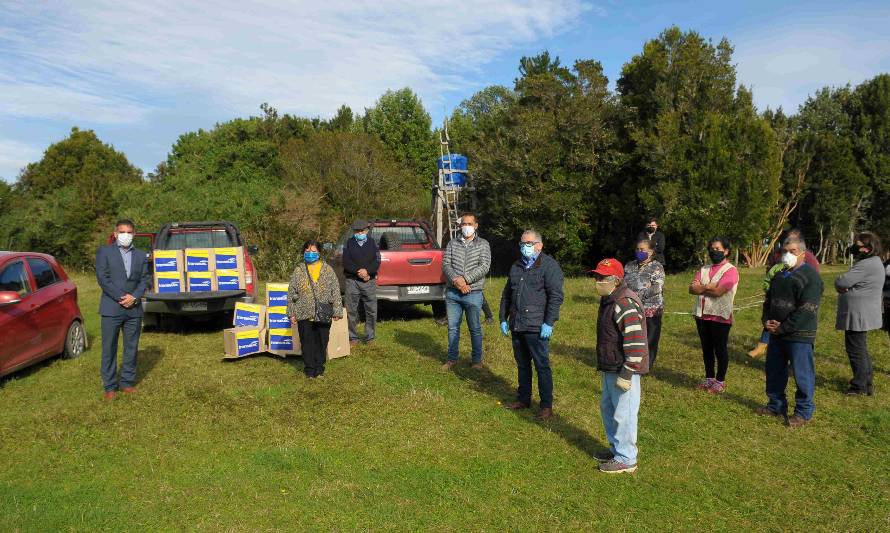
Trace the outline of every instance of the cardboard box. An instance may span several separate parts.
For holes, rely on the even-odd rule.
[[[238,290],[245,289],[246,287],[243,270],[218,269],[214,272],[217,284],[217,290],[223,291],[226,290]]]
[[[237,270],[244,271],[244,256],[243,247],[225,247],[223,248],[216,248],[212,249],[213,253],[213,264],[215,269],[220,270]]]
[[[154,272],[159,273],[184,272],[185,268],[184,259],[184,255],[182,250],[153,250]]]
[[[266,304],[270,307],[283,306],[287,306],[287,296],[289,285],[288,283],[266,283]]]
[[[186,277],[187,290],[191,293],[196,292],[209,292],[217,290],[215,277],[213,272],[187,272]]]
[[[233,322],[236,327],[243,327],[265,328],[266,306],[259,304],[253,304],[241,302],[236,302]]]
[[[267,352],[285,357],[289,355],[300,355],[299,339],[294,337],[292,328],[268,328],[269,335]]]
[[[287,306],[277,306],[275,307],[268,307],[266,310],[267,319],[266,320],[266,326],[270,329],[288,329],[293,327],[287,314]]]
[[[159,293],[177,293],[186,292],[186,285],[184,275],[182,272],[156,272],[154,275],[154,292]]]
[[[235,359],[258,353],[265,352],[268,347],[266,344],[266,330],[262,328],[250,327],[238,327],[223,330],[224,340],[225,359]]]
[[[214,258],[213,249],[206,248],[202,249],[193,248],[193,249],[185,249],[185,256],[186,272],[211,272],[215,270],[215,267],[213,262]]]

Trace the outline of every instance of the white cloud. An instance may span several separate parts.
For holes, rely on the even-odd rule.
[[[734,60],[737,64],[739,82],[753,88],[755,102],[760,109],[782,107],[787,114],[795,113],[808,96],[824,86],[854,85],[890,69],[890,40],[871,31],[872,22],[863,20],[858,26],[840,24],[830,27],[770,27],[768,32],[734,39],[735,49]]]
[[[21,169],[25,167],[28,163],[38,160],[41,156],[42,150],[28,144],[13,140],[0,138],[0,178],[10,182],[14,180],[18,175]]]
[[[428,108],[442,102],[444,93],[467,88],[489,61],[511,48],[568,30],[589,7],[580,0],[481,0],[446,3],[430,1],[325,2],[260,0],[248,3],[232,0],[210,3],[189,3],[173,0],[98,0],[66,4],[29,0],[7,0],[0,26],[0,70],[0,115],[112,122],[138,121],[153,108],[171,106],[184,95],[199,96],[205,103],[235,115],[254,113],[264,100],[287,112],[328,116],[343,102],[358,110],[371,104],[385,89],[411,86],[423,97]]]

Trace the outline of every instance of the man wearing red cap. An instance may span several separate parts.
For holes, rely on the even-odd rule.
[[[596,279],[596,291],[601,297],[597,326],[597,369],[603,372],[602,394],[600,406],[603,424],[610,446],[609,452],[597,455],[600,471],[607,473],[633,473],[637,467],[637,423],[641,391],[640,376],[648,372],[649,356],[643,306],[639,298],[624,282],[624,270],[622,264],[614,258],[602,259],[593,272]]]

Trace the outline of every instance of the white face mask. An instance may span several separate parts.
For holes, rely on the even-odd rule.
[[[795,255],[789,252],[785,252],[782,257],[783,262],[789,269],[795,267],[797,263],[798,259]]]
[[[462,233],[464,237],[468,238],[474,235],[476,229],[472,226],[462,226],[461,229]]]
[[[613,291],[615,287],[614,283],[610,281],[596,281],[596,291],[599,295],[604,297],[610,295]]]
[[[117,243],[124,248],[128,247],[132,244],[133,238],[133,233],[118,233],[117,238]]]

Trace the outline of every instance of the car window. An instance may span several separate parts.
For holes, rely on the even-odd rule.
[[[39,290],[60,281],[60,280],[56,273],[49,263],[42,259],[38,258],[28,258],[27,261],[36,284],[36,290]]]
[[[371,228],[371,236],[379,245],[383,234],[395,234],[401,244],[417,245],[418,244],[427,244],[429,239],[425,231],[420,226],[376,226]]]
[[[2,269],[0,273],[0,291],[9,291],[16,292],[21,296],[25,296],[31,292],[27,274],[23,262],[18,261]]]
[[[237,246],[232,240],[227,232],[223,229],[203,231],[193,231],[177,233],[171,233],[168,238],[166,249],[175,250],[190,248],[213,248]]]

